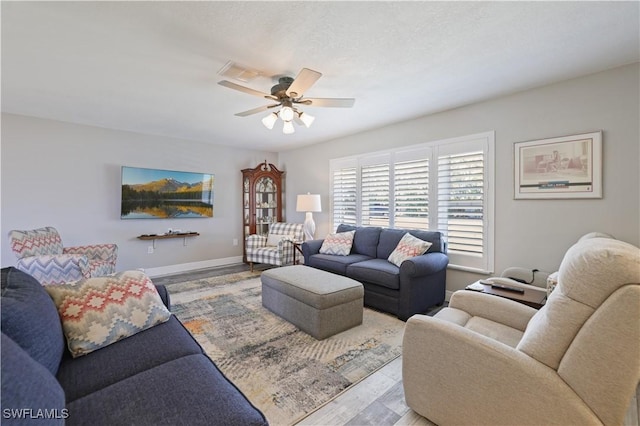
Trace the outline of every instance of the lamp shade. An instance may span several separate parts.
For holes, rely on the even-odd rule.
[[[262,121],[265,127],[269,129],[269,130],[273,129],[274,125],[277,120],[278,117],[276,113],[270,113],[270,114],[263,118]]]
[[[316,118],[304,112],[301,113],[299,113],[299,117],[306,127],[309,128],[315,119]]]
[[[297,196],[296,211],[301,212],[321,212],[321,199],[319,194],[309,194],[302,194]]]
[[[290,121],[285,121],[283,124],[283,133],[286,134],[291,134],[295,132],[295,129],[292,122]]]

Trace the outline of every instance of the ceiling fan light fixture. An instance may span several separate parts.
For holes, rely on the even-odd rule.
[[[314,121],[315,119],[315,117],[310,115],[309,114],[304,112],[300,112],[299,115],[300,120],[302,121],[307,128],[309,128]]]
[[[273,112],[263,118],[262,122],[265,127],[270,130],[273,129],[274,125],[277,120],[278,116],[277,113]]]
[[[281,110],[280,111],[280,116],[282,120],[286,122],[290,122],[294,117],[294,111],[292,107],[290,106],[283,106]]]
[[[283,128],[283,133],[286,134],[291,134],[295,132],[295,129],[292,122],[290,121],[284,121]]]

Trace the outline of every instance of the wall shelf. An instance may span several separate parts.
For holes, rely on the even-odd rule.
[[[144,234],[137,237],[138,239],[143,240],[153,240],[153,245],[154,249],[156,240],[162,239],[166,239],[183,238],[183,245],[186,246],[186,239],[190,237],[195,237],[201,235],[196,232],[191,232],[187,233],[182,233],[160,234]]]

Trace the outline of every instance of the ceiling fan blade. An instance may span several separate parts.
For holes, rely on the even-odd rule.
[[[270,99],[277,100],[277,98],[269,94],[262,92],[243,86],[225,80],[217,82],[218,84],[228,88],[243,92],[252,95],[264,98]]]
[[[305,98],[296,103],[303,104],[316,107],[338,107],[349,108],[353,106],[355,102],[355,98]]]
[[[297,98],[303,95],[305,91],[311,87],[322,75],[320,72],[314,71],[307,68],[303,68],[289,87],[286,92],[287,95],[293,98]]]
[[[274,104],[272,105],[267,105],[259,107],[253,109],[238,113],[234,114],[237,116],[243,117],[261,112],[277,106],[281,104]]]

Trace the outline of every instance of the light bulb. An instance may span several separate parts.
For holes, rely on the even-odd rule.
[[[293,109],[289,106],[284,106],[280,111],[280,116],[282,120],[286,122],[290,122],[294,117],[294,113]]]
[[[291,134],[295,132],[295,129],[292,122],[290,121],[285,121],[283,127],[283,133],[286,134]]]
[[[314,121],[315,119],[315,117],[308,114],[304,112],[303,112],[299,114],[299,116],[300,120],[304,123],[307,128],[309,128]]]
[[[263,118],[262,121],[263,125],[270,130],[273,129],[274,125],[277,120],[278,117],[276,113],[271,113]]]

